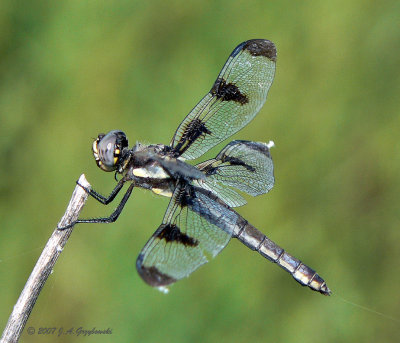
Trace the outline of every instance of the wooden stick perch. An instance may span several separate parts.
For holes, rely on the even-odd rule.
[[[40,293],[51,272],[70,236],[74,227],[60,231],[56,228],[48,241],[23,289],[17,302],[10,316],[1,338],[0,343],[18,342],[26,323]],[[64,215],[58,224],[58,227],[63,227],[78,219],[80,213],[87,200],[88,194],[83,188],[77,185],[75,188],[66,211]],[[83,173],[78,182],[83,186],[89,189],[91,188]]]

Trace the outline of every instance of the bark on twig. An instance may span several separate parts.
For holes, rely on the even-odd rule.
[[[70,236],[72,232],[73,228],[66,229],[61,231],[56,228],[48,241],[37,262],[16,304],[13,309],[0,341],[0,343],[17,342],[19,339],[31,312],[44,285],[52,271],[55,264]],[[64,227],[73,221],[77,220],[80,213],[87,199],[88,195],[86,191],[81,187],[77,185],[72,195],[70,202],[64,215],[58,224],[59,227]],[[80,184],[90,189],[90,186],[83,173],[79,180]]]

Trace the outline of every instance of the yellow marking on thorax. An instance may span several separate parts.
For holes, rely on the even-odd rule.
[[[133,175],[137,176],[138,177],[147,178],[166,179],[171,177],[165,172],[163,168],[157,166],[155,167],[141,168],[137,168],[132,170]]]
[[[152,188],[152,190],[155,194],[164,196],[168,197],[172,197],[172,192],[169,190],[157,188]]]
[[[146,169],[142,168],[137,168],[132,170],[133,175],[137,176],[138,177],[144,177],[142,178],[148,177],[148,171]]]

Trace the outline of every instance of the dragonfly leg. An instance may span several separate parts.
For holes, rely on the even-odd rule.
[[[91,189],[89,189],[80,184],[79,183],[79,179],[76,183],[81,187],[91,196],[99,202],[105,205],[106,205],[113,201],[116,196],[122,188],[124,184],[125,180],[121,179],[115,187],[108,196],[104,196],[97,192]]]
[[[83,219],[79,219],[63,227],[58,227],[59,230],[62,230],[67,229],[73,226],[78,223],[110,223],[115,222],[121,213],[124,207],[132,192],[135,185],[132,183],[129,187],[127,191],[119,204],[115,210],[109,217],[97,218]],[[122,185],[121,187],[118,189],[121,189]]]

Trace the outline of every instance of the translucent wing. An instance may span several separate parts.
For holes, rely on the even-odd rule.
[[[216,145],[241,129],[251,121],[265,103],[268,91],[272,83],[275,71],[276,51],[275,45],[271,41],[260,39],[245,41],[235,48],[229,57],[210,91],[205,96],[187,116],[178,128],[171,142],[171,146],[175,156],[180,156],[186,159],[193,159],[197,158]]]
[[[268,148],[272,145],[266,143],[237,140],[230,143],[214,158],[199,164],[196,167],[206,175],[206,179],[196,181],[200,186],[211,191],[228,205],[232,207],[240,206],[246,203],[245,199],[239,194],[227,186],[233,187],[250,195],[255,196],[266,193],[274,186],[273,162]]]
[[[154,287],[164,287],[190,274],[199,267],[208,261],[207,255],[214,257],[226,246],[230,239],[239,216],[209,191],[189,184],[181,184],[175,190],[162,223],[139,254],[136,264],[137,270],[145,282]]]

